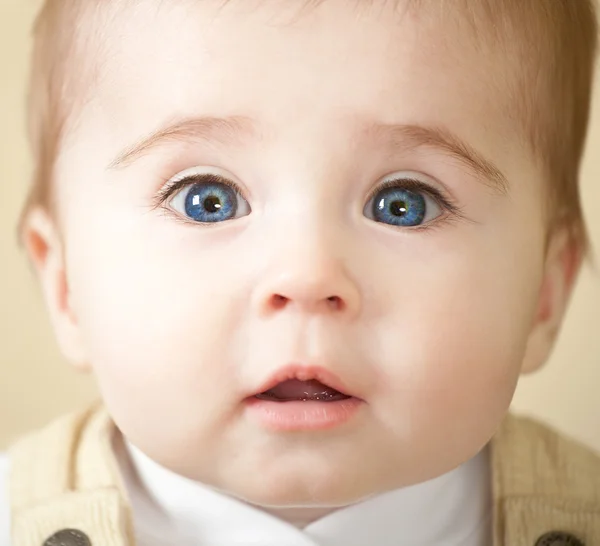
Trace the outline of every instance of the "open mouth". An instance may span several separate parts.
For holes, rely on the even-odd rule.
[[[292,364],[277,371],[273,376],[246,399],[246,409],[248,417],[260,426],[273,432],[312,431],[330,429],[351,421],[367,403],[353,394],[348,394],[349,390],[335,374],[322,367],[297,365]]]
[[[257,399],[279,402],[287,402],[300,401],[307,402],[311,401],[316,402],[335,402],[345,400],[351,397],[327,385],[316,379],[303,381],[298,379],[289,379],[279,383],[272,388],[256,395]]]

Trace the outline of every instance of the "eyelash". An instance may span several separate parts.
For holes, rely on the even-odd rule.
[[[372,189],[368,195],[366,202],[368,202],[383,190],[393,188],[401,188],[405,190],[427,194],[430,198],[434,199],[445,212],[444,216],[431,222],[417,226],[398,228],[404,230],[428,230],[450,220],[462,217],[461,210],[452,200],[439,190],[417,179],[411,178],[399,178],[385,181]],[[165,179],[163,188],[157,194],[155,199],[154,208],[160,207],[174,194],[188,186],[199,183],[212,183],[226,185],[248,202],[246,194],[239,186],[227,178],[211,173],[192,175],[173,180]]]
[[[415,178],[400,178],[388,180],[376,186],[368,195],[367,202],[374,198],[378,193],[386,189],[399,188],[409,191],[422,193],[427,195],[438,203],[438,204],[446,213],[446,221],[452,217],[460,217],[461,213],[460,208],[447,196],[439,190]],[[413,229],[427,229],[445,219],[441,219],[417,226],[413,227],[405,227],[397,228],[402,230]]]
[[[209,183],[226,185],[236,193],[246,200],[248,200],[248,198],[238,185],[224,177],[211,173],[192,175],[184,177],[180,179],[171,180],[169,179],[165,180],[165,184],[155,198],[155,207],[161,206],[173,195],[186,187],[199,183]]]

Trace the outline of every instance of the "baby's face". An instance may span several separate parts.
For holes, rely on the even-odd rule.
[[[358,7],[344,0],[329,0],[298,15],[299,2],[291,10],[282,2],[147,2],[117,9],[105,34],[96,85],[58,165],[58,193],[71,304],[89,361],[115,422],[134,444],[168,468],[260,505],[342,505],[374,493],[436,477],[472,457],[490,439],[510,404],[536,311],[542,275],[544,236],[540,179],[501,85],[509,75],[500,58],[474,41],[466,26],[421,11],[404,13],[391,7]]]

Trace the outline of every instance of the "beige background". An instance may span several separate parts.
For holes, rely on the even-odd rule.
[[[24,132],[24,90],[29,48],[29,29],[38,0],[0,0],[0,190],[0,450],[19,434],[33,427],[39,426],[61,413],[80,406],[96,395],[92,378],[76,375],[61,359],[53,339],[38,290],[24,257],[16,244],[15,227],[28,182],[30,165]],[[552,359],[542,371],[521,381],[513,405],[516,411],[537,416],[600,450],[600,276],[588,267],[581,276],[560,341]],[[600,248],[600,112],[598,107],[594,114],[583,176],[584,205],[596,253]]]

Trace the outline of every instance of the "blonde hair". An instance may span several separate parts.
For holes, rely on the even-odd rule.
[[[579,190],[580,167],[587,134],[597,46],[598,24],[593,0],[453,0],[447,5],[448,0],[412,0],[411,5],[420,7],[424,2],[455,15],[457,5],[462,4],[461,14],[466,16],[479,40],[500,43],[506,53],[515,42],[520,53],[518,59],[520,76],[510,92],[528,142],[543,166],[549,189],[546,202],[549,232],[565,228],[583,252],[588,248]],[[110,11],[105,7],[125,2],[81,0],[45,0],[34,26],[34,43],[28,105],[29,136],[34,158],[34,175],[23,217],[34,207],[41,206],[53,211],[52,190],[56,162],[65,135],[84,102],[83,86],[93,87],[95,64],[82,62],[86,48],[101,49],[102,22],[110,24]],[[82,22],[86,17],[91,27],[82,32]],[[326,0],[313,1],[309,4],[317,4]]]

